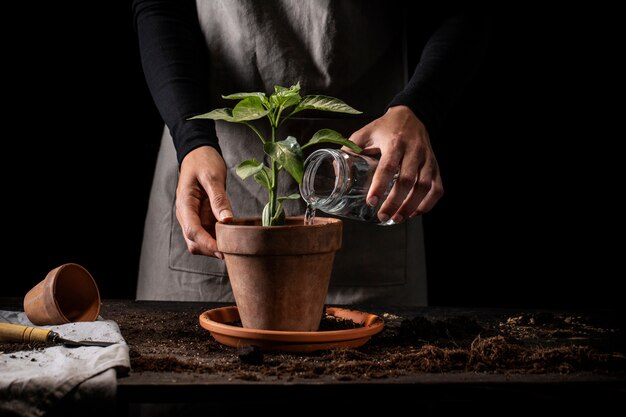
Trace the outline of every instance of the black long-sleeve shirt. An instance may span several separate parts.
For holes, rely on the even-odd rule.
[[[195,0],[134,0],[133,11],[143,67],[147,83],[157,107],[173,138],[179,164],[186,154],[199,146],[208,145],[220,149],[213,122],[208,120],[187,120],[192,116],[211,110],[206,78],[209,68],[208,53],[198,21]],[[484,16],[463,13],[440,18],[438,26],[429,34],[423,48],[418,47],[420,43],[409,29],[408,54],[419,55],[419,59],[408,59],[417,62],[413,73],[405,88],[392,99],[388,106],[406,105],[420,118],[432,136],[438,130],[455,99],[478,67],[485,48],[487,33],[487,22]],[[408,18],[407,28],[417,23]]]

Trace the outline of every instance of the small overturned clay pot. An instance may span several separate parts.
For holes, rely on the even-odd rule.
[[[73,263],[67,263],[51,270],[46,277],[28,292],[24,299],[24,310],[29,320],[36,325],[55,325],[73,322],[94,321],[98,318],[101,303],[99,291],[96,283],[91,274],[83,266]]]
[[[342,234],[342,221],[335,218],[316,217],[313,225],[304,225],[304,217],[288,217],[284,226],[263,227],[259,218],[240,218],[228,223],[217,222],[216,233],[218,249],[224,256],[229,277],[242,325],[247,328],[286,331],[317,331],[320,323],[330,280],[335,253],[341,248]]]

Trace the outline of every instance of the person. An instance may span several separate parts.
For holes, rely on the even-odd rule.
[[[421,215],[432,209],[443,194],[442,176],[431,144],[456,98],[478,68],[487,37],[486,20],[482,15],[436,13],[436,17],[425,23],[409,14],[408,3],[373,0],[269,0],[261,2],[250,0],[135,0],[132,5],[142,64],[149,90],[165,123],[146,216],[136,296],[140,300],[233,301],[226,269],[214,237],[214,223],[235,217],[259,216],[267,197],[255,181],[243,181],[233,173],[235,165],[248,158],[264,159],[257,137],[241,124],[188,119],[219,107],[233,106],[220,95],[253,91],[271,93],[276,85],[287,86],[300,82],[303,94],[322,94],[338,97],[364,113],[359,117],[343,117],[318,112],[304,113],[280,128],[304,143],[318,128],[334,128],[366,150],[379,149],[380,159],[367,200],[373,206],[380,200],[392,176],[399,170],[399,176],[377,216],[382,220],[392,219],[397,225],[379,226],[344,219],[343,246],[336,256],[327,302],[332,304],[427,305],[426,269]],[[303,215],[303,201],[285,202],[286,215]],[[279,196],[297,192],[297,184],[284,181]],[[430,16],[418,9],[419,16]]]

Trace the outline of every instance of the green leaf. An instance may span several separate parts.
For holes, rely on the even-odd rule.
[[[271,190],[271,183],[272,171],[267,167],[263,165],[262,170],[256,173],[254,176],[255,181],[259,184],[265,187],[266,189]]]
[[[271,183],[270,179],[272,174],[270,169],[263,164],[259,162],[254,159],[241,162],[236,168],[236,172],[239,177],[244,180],[249,177],[253,175],[256,182],[269,190],[271,189]]]
[[[240,163],[236,168],[236,173],[241,179],[245,179],[252,175],[256,174],[260,171],[262,171],[264,165],[254,159],[246,160]]]
[[[268,142],[264,144],[264,152],[276,161],[295,179],[298,184],[301,184],[303,175],[303,156],[302,151],[297,141],[294,137],[290,136],[285,140],[277,142]]]
[[[276,85],[275,85],[274,89],[274,93],[294,92],[299,93],[300,89],[301,89],[299,81],[297,83],[293,85],[288,88]]]
[[[268,202],[264,207],[263,211],[262,212],[262,225],[265,226],[271,226],[271,218],[270,207],[270,203]]]
[[[309,95],[303,97],[301,101],[291,114],[308,109],[354,114],[361,114],[362,112],[353,108],[341,100],[333,97],[321,95]]]
[[[270,96],[271,105],[277,108],[281,107],[286,108],[298,104],[301,100],[301,96],[297,93],[290,93],[292,94],[274,95]]]
[[[242,100],[234,107],[232,111],[233,121],[240,122],[259,119],[267,115],[269,111],[264,107],[260,98],[253,96],[246,98]]]
[[[256,97],[262,100],[266,98],[266,94],[261,92],[243,92],[241,93],[237,93],[226,95],[222,95],[222,98],[227,99],[244,99],[250,97]]]
[[[302,146],[302,149],[307,148],[306,147],[321,143],[332,143],[337,144],[348,147],[357,154],[363,151],[358,145],[344,137],[338,132],[331,129],[321,129],[316,132],[313,136],[306,144]]]
[[[302,99],[299,93],[300,89],[299,82],[289,88],[279,86],[275,86],[275,90],[273,94],[269,98],[271,105],[277,108],[279,107],[286,108],[298,104]]]
[[[233,114],[232,113],[233,109],[227,108],[222,108],[220,109],[215,109],[207,113],[195,116],[188,119],[188,120],[199,119],[203,119],[224,120],[230,122],[234,122]]]
[[[299,193],[295,193],[293,194],[288,195],[290,196],[285,196],[277,197],[277,199],[280,203],[281,202],[285,200],[296,200],[301,198],[301,196]]]
[[[270,210],[270,203],[268,202],[265,206],[262,213],[262,226],[277,226],[285,224],[285,214],[282,208],[282,204],[279,203],[277,206],[277,210],[274,216],[271,215]]]
[[[232,100],[241,99],[245,99],[251,97],[255,97],[260,99],[262,104],[265,108],[269,107],[269,101],[265,93],[259,92],[242,92],[240,93],[236,93],[228,95],[222,95],[222,98],[227,99],[234,99]]]

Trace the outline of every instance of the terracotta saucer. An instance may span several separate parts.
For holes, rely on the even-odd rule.
[[[311,332],[296,332],[250,329],[227,324],[239,321],[239,314],[236,306],[229,306],[205,311],[199,317],[200,325],[211,333],[216,340],[225,345],[237,348],[246,345],[256,345],[263,351],[286,352],[310,352],[318,350],[340,348],[352,348],[362,346],[374,335],[383,330],[384,322],[379,316],[354,310],[332,307],[327,307],[325,312],[329,315],[350,320],[364,326],[353,329]]]

